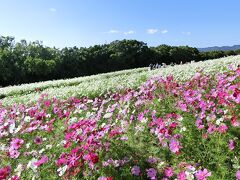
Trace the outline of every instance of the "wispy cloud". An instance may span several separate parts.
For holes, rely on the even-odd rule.
[[[158,29],[147,29],[147,33],[150,34],[154,34],[158,32]]]
[[[54,8],[49,8],[49,11],[54,12],[58,11]]]
[[[128,30],[130,31],[124,32],[124,35],[128,35],[136,33],[132,30]]]
[[[120,31],[119,30],[111,29],[113,30],[109,30],[109,31],[105,33],[114,34],[120,33]]]
[[[163,34],[165,34],[169,32],[167,31],[169,30],[165,29],[160,32]]]
[[[191,32],[182,32],[182,34],[187,35],[191,35]]]

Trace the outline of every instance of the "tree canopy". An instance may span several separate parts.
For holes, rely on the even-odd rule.
[[[40,41],[28,42],[26,40],[22,40],[19,42],[15,42],[15,37],[6,36],[8,37],[0,36],[0,86],[3,86],[40,81],[56,79],[77,77],[120,70],[147,66],[152,63],[163,63],[168,64],[175,63],[179,64],[181,62],[185,63],[193,60],[197,61],[201,60],[217,58],[225,56],[240,54],[240,50],[232,51],[225,51],[199,52],[197,48],[186,46],[178,46],[160,45],[156,47],[148,47],[147,44],[141,41],[133,40],[117,40],[107,44],[91,46],[87,48],[83,47],[72,47],[59,49],[46,46]]]

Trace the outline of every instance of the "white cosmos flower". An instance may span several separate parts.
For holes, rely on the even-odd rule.
[[[0,143],[0,151],[4,151],[8,149],[7,148],[5,144]]]
[[[26,122],[30,122],[31,121],[31,117],[29,116],[25,116],[24,121]]]
[[[27,165],[27,169],[31,168],[35,173],[37,169],[37,168],[38,167],[33,164],[38,161],[38,160],[34,158],[30,160]]]
[[[11,123],[9,127],[9,131],[11,134],[14,133],[15,125],[15,123]]]
[[[106,113],[103,117],[103,118],[108,119],[112,117],[112,113]]]
[[[30,143],[28,143],[25,145],[28,150],[30,146]]]
[[[184,125],[180,130],[180,132],[182,132],[186,131],[186,127]]]
[[[216,120],[216,124],[219,125],[223,122],[224,119],[222,118],[220,118]]]
[[[194,176],[191,172],[185,171],[186,176],[187,180],[194,180]]]
[[[64,166],[57,169],[58,175],[61,176],[65,173],[67,169],[67,165]]]
[[[17,168],[13,171],[17,173],[17,176],[20,176],[22,171],[24,170],[24,168],[22,164],[18,164]]]
[[[39,153],[41,154],[46,150],[44,148],[40,150]]]
[[[52,145],[50,144],[48,145],[46,145],[46,149],[51,149],[52,147]]]

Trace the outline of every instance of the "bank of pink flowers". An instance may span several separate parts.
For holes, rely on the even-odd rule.
[[[9,107],[0,105],[0,180],[5,179],[17,180],[22,179],[95,179],[103,180],[122,179],[149,179],[153,180],[162,179],[176,179],[180,180],[195,179],[201,180],[210,179],[240,179],[240,89],[240,68],[231,70],[227,73],[214,76],[206,75],[200,72],[196,73],[195,77],[187,82],[175,82],[173,75],[166,78],[158,77],[149,80],[137,89],[129,89],[119,92],[110,92],[100,97],[91,98],[85,97],[78,98],[74,97],[67,100],[53,98],[49,99],[47,95],[43,94],[36,104],[15,104]]]

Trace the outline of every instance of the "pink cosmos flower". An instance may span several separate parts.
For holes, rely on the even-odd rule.
[[[186,112],[187,110],[187,105],[185,103],[179,102],[178,105],[182,111]]]
[[[172,177],[174,174],[173,168],[172,167],[168,167],[164,170],[165,176],[170,177]]]
[[[34,140],[34,142],[38,145],[42,144],[42,138],[40,137],[36,137]]]
[[[42,165],[43,164],[44,164],[48,161],[48,157],[45,155],[43,156],[42,157],[39,161],[38,161],[33,164],[38,167]]]
[[[103,177],[99,177],[98,180],[113,180],[115,178],[111,177],[107,177],[101,176]]]
[[[222,125],[218,128],[218,131],[223,134],[224,132],[225,134],[228,128],[228,126],[224,124]]]
[[[185,171],[180,171],[182,172],[178,173],[177,178],[179,180],[186,180],[187,177]]]
[[[144,113],[142,111],[140,114],[139,112],[138,119],[140,121],[142,121],[144,118]]]
[[[14,138],[13,140],[12,138],[11,144],[10,142],[11,148],[12,148],[16,150],[20,148],[24,142],[25,141],[19,138]]]
[[[202,125],[202,121],[203,120],[199,119],[196,121],[196,125],[198,129],[203,129],[204,127],[203,123]]]
[[[236,176],[237,180],[240,180],[240,171],[239,169],[236,173]]]
[[[179,152],[181,147],[179,141],[175,140],[176,139],[171,139],[170,142],[169,146],[170,150],[174,153],[178,153]]]
[[[216,131],[216,126],[210,123],[209,122],[209,126],[207,132],[210,134],[214,133],[215,129]]]
[[[107,180],[107,177],[102,176],[97,179],[99,180]]]
[[[153,168],[149,168],[151,169],[147,169],[147,177],[148,177],[152,180],[156,180],[157,178],[156,179],[157,171]]]
[[[233,150],[235,147],[235,142],[233,140],[229,140],[229,142],[228,146],[230,150]]]
[[[211,176],[211,172],[207,172],[209,171],[206,169],[202,170],[198,170],[196,174],[195,175],[198,180],[206,180],[207,177]]]
[[[138,166],[133,166],[131,170],[131,173],[136,176],[139,176],[141,171],[140,172],[140,167]]]

